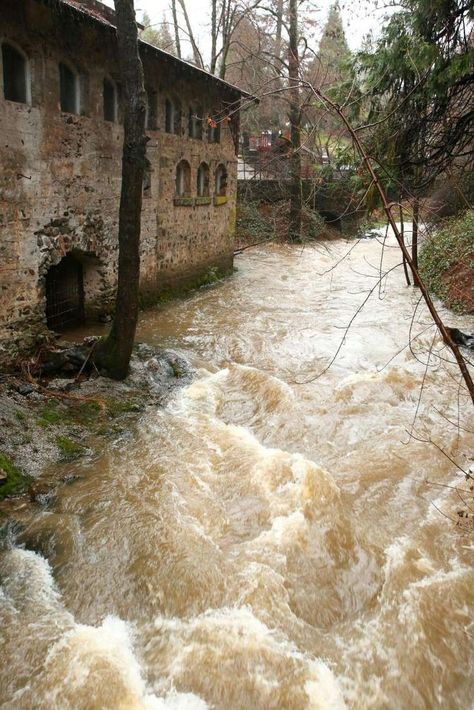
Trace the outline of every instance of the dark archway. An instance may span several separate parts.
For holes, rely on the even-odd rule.
[[[325,210],[318,210],[320,215],[328,225],[339,231],[342,231],[342,225],[340,216],[332,212]]]
[[[83,265],[73,255],[66,255],[60,263],[50,268],[46,277],[46,315],[48,328],[59,331],[63,331],[84,323],[84,288]]]

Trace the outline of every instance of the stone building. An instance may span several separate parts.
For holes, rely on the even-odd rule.
[[[25,348],[43,328],[58,330],[111,310],[116,286],[118,214],[121,179],[122,123],[117,50],[113,11],[95,0],[1,0],[0,13],[0,361],[5,361],[19,339]],[[148,100],[147,123],[148,143],[142,219],[142,244],[141,291],[144,302],[152,302],[160,293],[199,284],[210,270],[225,274],[232,269],[235,215],[238,126],[238,108],[243,94],[239,89],[142,41],[140,46]]]

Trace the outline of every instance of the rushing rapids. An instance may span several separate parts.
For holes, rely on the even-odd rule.
[[[0,707],[5,708],[111,708],[290,708],[468,708],[474,696],[473,665],[474,605],[473,534],[453,525],[459,498],[451,486],[466,484],[450,458],[465,468],[472,455],[474,422],[468,401],[459,392],[459,374],[446,360],[415,291],[406,287],[399,267],[378,285],[382,246],[375,240],[363,240],[354,249],[345,241],[301,249],[272,247],[246,252],[238,261],[239,272],[225,283],[141,316],[140,340],[176,348],[191,359],[199,374],[165,408],[146,412],[133,432],[110,445],[98,458],[72,466],[79,479],[63,488],[51,507],[20,510],[21,530],[1,554],[0,622],[1,632]],[[383,256],[384,269],[396,265],[399,255],[390,240]],[[347,332],[345,328],[371,288],[374,292]],[[449,315],[449,323],[469,329],[469,321]],[[445,451],[423,441],[430,438]],[[410,328],[414,344],[407,348]]]

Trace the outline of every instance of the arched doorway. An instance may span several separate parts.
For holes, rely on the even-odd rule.
[[[84,297],[83,266],[73,255],[66,255],[59,264],[50,268],[46,277],[46,315],[48,328],[59,331],[63,331],[84,323]]]

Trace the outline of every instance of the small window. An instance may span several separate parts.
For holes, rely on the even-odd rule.
[[[145,124],[147,130],[156,130],[157,128],[158,97],[156,90],[147,87],[146,92],[147,99],[146,116]]]
[[[103,103],[104,121],[116,122],[117,118],[117,91],[113,82],[105,78],[103,82]]]
[[[181,132],[181,105],[178,100],[165,99],[165,129],[167,133],[179,135]]]
[[[189,137],[192,138],[202,140],[202,117],[203,113],[201,107],[197,106],[190,106],[189,111],[188,125]]]
[[[216,118],[209,116],[207,121],[208,125],[207,133],[208,143],[220,143],[220,124]]]
[[[145,164],[143,180],[143,198],[147,198],[151,197],[151,171],[152,173],[151,162],[145,157]]]
[[[224,165],[220,164],[217,168],[215,178],[215,190],[217,196],[225,196],[227,193],[227,171]]]
[[[79,113],[80,109],[79,92],[79,82],[77,74],[68,66],[63,63],[59,63],[60,87],[60,103],[61,111],[69,113]]]
[[[191,192],[191,180],[190,182],[191,171],[189,163],[185,160],[183,160],[177,165],[176,172],[176,195],[180,197],[186,197],[190,196]]]
[[[8,43],[2,43],[3,80],[4,99],[21,103],[29,103],[29,95],[28,66],[26,57],[18,50]]]
[[[199,166],[197,174],[197,193],[198,197],[209,197],[209,168],[207,164],[203,162]]]

